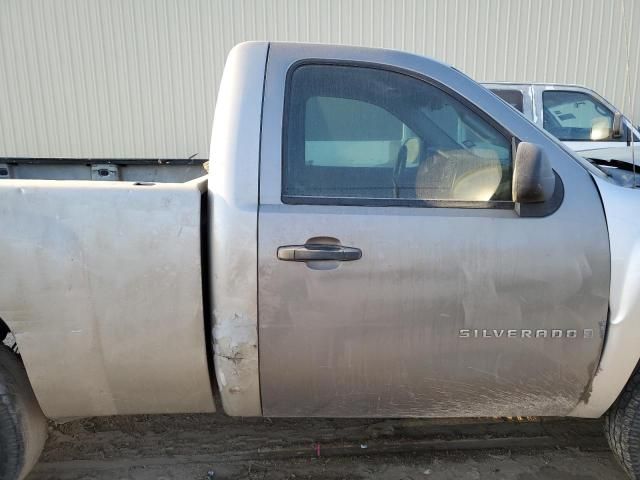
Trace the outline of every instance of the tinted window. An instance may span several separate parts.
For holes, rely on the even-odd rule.
[[[396,155],[403,137],[403,125],[401,121],[383,109],[375,105],[358,100],[340,98],[315,96],[308,99],[305,108],[305,160],[308,165],[323,166],[366,167],[382,167],[389,164]]]
[[[523,111],[523,95],[521,91],[517,90],[495,89],[491,89],[491,91],[513,107],[522,113]]]
[[[306,65],[297,68],[290,77],[286,118],[283,187],[283,201],[300,201],[305,198],[363,199],[362,205],[369,199],[434,200],[472,202],[511,201],[511,142],[484,119],[450,95],[430,84],[407,75],[378,69],[352,66]]]
[[[610,109],[590,95],[582,92],[564,91],[544,91],[543,96],[543,124],[544,128],[559,139],[566,141],[624,141],[624,135],[620,138],[612,138],[612,130],[614,114]]]

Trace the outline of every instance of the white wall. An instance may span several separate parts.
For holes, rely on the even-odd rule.
[[[454,65],[480,81],[502,80],[580,83],[594,88],[639,122],[640,99],[635,96],[640,58],[637,29],[630,34],[629,69],[630,86],[626,81],[627,52],[624,26],[640,25],[640,1],[568,0],[213,0],[0,0],[0,157],[147,158],[206,158],[216,93],[226,55],[233,45],[244,40],[291,40],[338,43],[395,48],[432,56]]]

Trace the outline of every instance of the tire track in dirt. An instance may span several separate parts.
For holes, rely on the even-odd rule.
[[[472,419],[450,420],[408,419],[382,420],[347,419],[233,419],[220,414],[210,415],[169,415],[90,418],[50,427],[50,437],[40,462],[29,480],[124,479],[206,479],[208,470],[216,471],[212,478],[259,478],[263,479],[316,478],[390,479],[419,478],[483,478],[482,470],[501,470],[509,466],[510,476],[499,477],[494,471],[491,478],[527,480],[526,475],[538,475],[529,478],[569,478],[563,467],[586,471],[575,479],[624,478],[614,462],[602,433],[602,423],[598,420],[534,419]],[[455,470],[457,477],[446,477]],[[599,477],[590,474],[600,470]]]

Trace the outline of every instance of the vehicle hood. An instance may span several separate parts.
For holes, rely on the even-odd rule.
[[[633,148],[627,146],[602,148],[577,151],[576,153],[585,158],[608,161],[615,160],[632,164],[632,151],[634,155],[636,164],[640,161],[640,145],[635,144]]]
[[[627,187],[636,188],[640,187],[640,145],[634,145],[633,149],[627,146],[621,147],[614,147],[581,151],[574,153],[588,160],[602,172],[603,172],[609,181],[620,186]]]

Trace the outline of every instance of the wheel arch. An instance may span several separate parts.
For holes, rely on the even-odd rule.
[[[0,341],[2,341],[6,338],[7,334],[11,333],[11,330],[7,324],[3,319],[4,318],[0,317]]]

